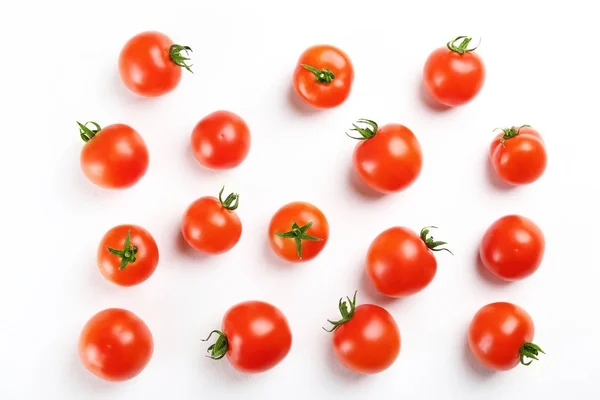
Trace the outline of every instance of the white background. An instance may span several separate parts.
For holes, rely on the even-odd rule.
[[[307,399],[324,398],[357,399],[396,398],[419,399],[599,398],[598,293],[598,180],[599,31],[592,2],[574,1],[556,7],[549,2],[347,1],[171,1],[153,5],[150,1],[2,1],[0,12],[2,46],[0,69],[1,276],[0,281],[0,399]],[[220,326],[222,314],[232,305],[251,298],[274,302],[288,316],[294,335],[292,350],[283,363],[266,374],[250,376],[239,375],[225,359],[218,364],[204,357],[203,335]],[[434,237],[448,241],[455,257],[440,252],[438,274],[426,291],[401,301],[379,297],[364,279],[363,262],[368,245],[379,232],[395,224],[417,229],[432,223],[441,227]],[[356,143],[343,134],[360,117],[405,124],[416,133],[424,151],[424,168],[418,181],[404,193],[374,197],[351,177],[351,154]],[[341,367],[333,356],[329,335],[320,329],[328,318],[337,317],[337,299],[359,289],[359,303],[374,302],[387,308],[397,320],[402,334],[402,351],[392,368],[376,376],[357,376]],[[77,338],[84,323],[98,310],[123,306],[142,317],[154,333],[155,353],[146,370],[134,380],[119,384],[104,382],[82,368],[77,355]],[[540,362],[504,373],[489,373],[472,360],[466,345],[466,329],[477,309],[492,301],[513,301],[528,310],[537,325],[535,339],[547,352]],[[98,189],[86,180],[79,167],[80,140],[75,120],[95,120],[102,124],[128,123],[140,132],[149,147],[151,162],[146,176],[130,190],[115,192]],[[158,30],[194,50],[194,75],[185,72],[178,89],[162,98],[142,99],[128,92],[119,80],[116,66],[120,49],[131,36],[145,30]],[[481,94],[464,108],[443,111],[426,103],[420,83],[422,65],[431,51],[457,35],[483,36],[479,51],[489,71]],[[488,225],[507,213],[520,213],[535,220],[546,234],[547,249],[542,268],[528,280],[510,284],[499,283],[477,267],[477,244]],[[347,51],[357,72],[352,93],[345,105],[317,113],[300,104],[291,90],[291,75],[300,52],[316,43],[331,43]],[[241,193],[240,215],[244,230],[240,243],[228,254],[208,258],[192,253],[179,237],[179,223],[186,206],[198,197],[216,194],[222,185]],[[159,243],[160,263],[154,275],[139,287],[120,288],[103,279],[95,264],[97,244],[107,229],[126,222],[146,227]],[[269,250],[266,232],[270,217],[282,204],[297,200],[311,201],[324,211],[331,225],[331,240],[318,258],[304,265],[285,265]],[[547,143],[549,162],[545,175],[533,185],[509,190],[494,178],[487,159],[493,128],[528,123],[539,129]],[[215,173],[196,164],[188,140],[196,121],[219,108],[240,114],[252,129],[252,149],[246,161],[236,170]]]

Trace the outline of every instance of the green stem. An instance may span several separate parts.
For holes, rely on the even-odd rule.
[[[134,263],[136,260],[136,255],[138,251],[137,246],[131,246],[130,240],[131,238],[130,231],[128,231],[125,241],[124,248],[121,250],[119,250],[108,247],[107,248],[110,253],[121,258],[121,262],[120,265],[119,270],[123,270],[129,263]]]
[[[210,354],[206,357],[208,357],[214,360],[219,360],[223,358],[226,354],[229,349],[229,344],[227,338],[223,332],[217,330],[213,330],[207,338],[201,341],[207,341],[211,338],[213,334],[217,334],[217,339],[214,344],[210,345],[206,351]]]
[[[342,298],[340,298],[338,306],[342,318],[337,321],[327,320],[333,327],[329,330],[322,328],[328,332],[332,332],[342,325],[346,323],[351,320],[355,312],[356,304],[357,291],[355,291],[354,296],[352,300],[346,296],[347,302]]]
[[[521,364],[528,366],[534,361],[532,360],[538,360],[537,356],[541,353],[546,354],[539,346],[535,344],[530,342],[526,342],[519,348],[520,360]],[[525,358],[531,359],[527,362],[525,362]]]
[[[239,205],[239,194],[237,193],[230,193],[225,200],[222,199],[222,195],[224,191],[224,185],[219,193],[219,200],[222,206],[227,209],[231,211],[233,211],[237,209]]]
[[[366,140],[370,139],[376,135],[378,128],[378,124],[372,120],[364,119],[359,119],[356,123],[362,123],[367,125],[368,127],[362,128],[353,123],[353,127],[349,130],[357,132],[362,136],[360,137],[353,136],[347,133],[345,134],[349,137],[356,140]]]
[[[188,65],[187,63],[190,59],[182,54],[182,52],[185,52],[187,56],[193,50],[188,46],[184,46],[176,44],[170,45],[169,53],[171,60],[177,65],[187,70],[192,73],[191,66],[192,68],[193,64]]]
[[[282,238],[291,238],[295,240],[296,244],[298,258],[302,260],[302,240],[317,241],[322,241],[323,239],[313,236],[307,234],[306,231],[313,225],[312,221],[301,227],[295,222],[292,225],[292,229],[287,232],[277,232],[274,234]]]
[[[447,44],[448,49],[459,54],[462,54],[474,51],[479,45],[469,49],[468,47],[473,38],[465,36],[460,36],[449,42]],[[460,44],[456,45],[459,40],[462,40]]]
[[[312,72],[316,77],[317,82],[326,84],[330,84],[335,78],[335,74],[333,72],[326,68],[320,70],[316,68],[306,64],[301,64],[301,66],[308,70]]]
[[[81,122],[76,121],[79,127],[80,131],[80,136],[84,142],[88,142],[90,140],[101,130],[101,126],[97,123],[92,121],[88,121],[83,124],[79,123]],[[91,124],[95,127],[92,129],[88,128],[87,125]]]
[[[429,226],[423,228],[420,233],[420,237],[429,249],[433,251],[446,251],[453,255],[453,254],[449,249],[445,248],[438,248],[439,246],[446,245],[448,242],[438,241],[434,241],[433,237],[428,237],[431,228],[438,229],[434,226]]]
[[[504,145],[506,140],[512,139],[513,138],[519,135],[521,129],[525,127],[529,127],[531,125],[523,125],[517,128],[513,126],[513,127],[501,129],[504,133],[501,139],[500,138],[500,143],[503,147]]]

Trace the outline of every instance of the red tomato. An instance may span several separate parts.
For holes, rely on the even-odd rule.
[[[545,351],[532,342],[534,335],[534,324],[528,313],[520,307],[510,303],[499,302],[486,305],[476,313],[469,327],[468,340],[470,348],[478,360],[488,368],[500,371],[512,369],[520,363],[524,365],[530,365],[533,360],[538,360],[537,356]],[[525,361],[526,357],[530,361]]]
[[[235,212],[239,204],[239,195],[236,193],[232,193],[223,201],[222,196],[224,188],[222,188],[219,194],[219,198],[211,197],[203,197],[198,199],[191,204],[186,211],[183,219],[182,228],[182,232],[183,236],[190,246],[201,252],[214,255],[223,253],[228,251],[238,243],[242,233],[242,225],[239,217]]]
[[[210,114],[198,122],[192,133],[191,140],[192,147],[195,157],[203,166],[213,169],[228,169],[233,168],[241,164],[245,159],[249,153],[251,142],[250,132],[249,128],[243,119],[234,113],[227,111],[217,111]]]
[[[142,227],[134,225],[120,225],[111,229],[105,234],[100,243],[97,254],[97,264],[103,276],[110,281],[122,286],[132,286],[144,282],[153,274],[157,267],[159,259],[158,247],[152,235]]]
[[[123,189],[131,187],[143,177],[148,169],[149,157],[147,146],[139,133],[129,126],[124,124],[115,124],[102,128],[96,122],[87,122],[83,124],[78,122],[81,137],[86,143],[81,151],[80,161],[82,169],[87,178],[98,186],[109,189]],[[88,124],[94,125],[93,129],[87,128]]]
[[[425,86],[429,94],[438,102],[450,107],[461,106],[471,101],[481,90],[485,81],[486,71],[482,59],[474,52],[475,48],[468,49],[468,45],[472,39],[464,36],[460,36],[447,44],[447,46],[439,48],[431,53],[424,66],[423,76]],[[463,41],[457,46],[456,44],[459,40]]]
[[[352,63],[346,53],[335,47],[328,45],[317,45],[309,48],[300,56],[293,77],[293,86],[296,93],[308,104],[314,107],[323,109],[336,107],[343,103],[348,97],[351,91],[354,77],[354,71]]]
[[[216,342],[208,348],[210,358],[217,360],[222,358],[226,355],[234,368],[245,373],[255,373],[264,372],[274,367],[282,361],[290,351],[292,343],[292,334],[287,320],[283,313],[276,307],[268,303],[260,301],[246,301],[238,304],[229,309],[223,318],[222,331],[212,331],[206,341],[214,334],[218,335]]]
[[[385,309],[373,304],[367,304],[356,307],[356,291],[353,299],[347,298],[348,304],[341,298],[338,306],[343,318],[338,321],[327,320],[334,326],[327,332],[333,332],[333,343],[335,354],[341,363],[354,372],[362,374],[374,374],[384,371],[392,365],[399,355],[401,344],[400,331],[394,319]]]
[[[527,218],[517,215],[507,215],[494,222],[485,233],[480,248],[480,257],[484,266],[493,274],[503,279],[511,281],[523,279],[533,274],[539,267],[542,261],[545,249],[545,239],[542,231],[534,222]]]
[[[391,193],[403,190],[416,181],[422,169],[422,157],[421,146],[412,131],[400,124],[389,124],[379,128],[377,124],[370,120],[362,119],[358,121],[371,126],[366,128],[361,128],[354,124],[351,130],[360,133],[361,137],[351,137],[360,141],[356,146],[353,156],[354,168],[361,180],[371,188],[382,193]]]
[[[309,203],[303,202],[292,202],[280,208],[273,216],[270,222],[269,229],[269,238],[271,247],[278,256],[288,261],[295,262],[305,262],[315,258],[323,249],[328,242],[329,234],[329,224],[324,214],[315,206]]]
[[[154,346],[151,332],[145,323],[133,313],[127,310],[115,308],[102,310],[93,316],[85,325],[79,338],[79,355],[82,362],[87,369],[99,377],[109,381],[123,381],[131,379],[141,373],[152,357]]]
[[[130,39],[123,48],[119,57],[119,73],[124,84],[133,92],[146,97],[157,97],[172,91],[178,84],[181,78],[181,67],[191,72],[190,66],[186,63],[189,59],[180,53],[184,52],[189,53],[192,48],[176,44],[167,36],[158,32],[143,32]]]
[[[384,231],[376,237],[368,249],[366,269],[367,274],[373,284],[378,291],[388,296],[395,297],[401,297],[414,294],[422,290],[430,284],[437,272],[437,262],[432,252],[444,250],[450,252],[447,248],[438,248],[448,243],[439,241],[434,241],[432,237],[427,237],[430,227],[423,228],[419,236],[410,229],[402,227],[393,227]]]
[[[490,156],[492,164],[496,172],[501,179],[506,182],[513,185],[520,185],[529,184],[535,181],[542,176],[546,168],[547,162],[547,156],[544,141],[539,133],[531,127],[524,125],[519,128],[513,127],[505,129],[495,137],[490,149]]]

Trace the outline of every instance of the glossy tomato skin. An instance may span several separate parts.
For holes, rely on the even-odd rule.
[[[547,164],[547,154],[544,141],[541,135],[537,131],[530,127],[515,128],[519,131],[517,136],[507,139],[502,144],[503,132],[497,135],[491,145],[490,150],[490,158],[495,171],[500,178],[505,182],[512,185],[524,185],[532,183],[539,179],[545,171]]]
[[[151,234],[145,229],[139,226],[126,224],[113,227],[102,237],[97,254],[97,264],[100,271],[105,278],[114,283],[121,286],[131,286],[139,284],[148,279],[154,272],[158,265],[159,257],[159,253],[157,245]],[[134,262],[127,264],[125,268],[120,271],[121,258],[111,253],[108,248],[123,250],[128,232],[130,232],[130,243],[137,248],[136,259]]]
[[[145,142],[138,132],[126,124],[114,124],[103,128],[83,146],[80,157],[80,163],[85,176],[95,184],[103,188],[112,189],[126,189],[137,183],[146,173],[149,163],[149,153]]]
[[[493,274],[500,278],[510,281],[523,279],[533,274],[540,267],[545,251],[545,238],[541,229],[531,220],[525,217],[517,215],[507,215],[497,220],[488,228],[483,237],[480,247],[480,257],[484,266]]]
[[[271,219],[268,231],[270,243],[271,247],[276,254],[285,260],[297,263],[302,262],[306,262],[313,259],[321,252],[328,242],[329,236],[329,224],[323,212],[315,206],[309,203],[300,201],[286,204],[277,211]],[[285,232],[290,231],[293,223],[303,226],[312,221],[312,225],[305,233],[323,239],[319,241],[314,241],[302,240],[302,259],[298,258],[296,246],[294,239],[286,238],[282,238],[276,235],[276,232]]]
[[[288,354],[292,345],[292,333],[285,315],[276,307],[271,304],[260,301],[248,301],[236,305],[227,311],[223,319],[222,332],[227,338],[229,345],[227,353],[227,358],[234,368],[245,373],[255,373],[264,372],[278,365]]]
[[[205,167],[218,170],[229,169],[236,167],[242,163],[246,158],[250,150],[251,144],[251,139],[249,127],[241,117],[229,111],[217,111],[212,113],[200,120],[193,130],[191,138],[191,143],[194,154],[197,160]]]
[[[493,370],[503,371],[511,369],[518,365],[520,360],[520,348],[524,343],[531,342],[534,336],[534,324],[528,313],[520,307],[510,303],[500,302],[486,305],[476,313],[469,327],[468,340],[470,348],[478,360],[487,367]]]
[[[304,102],[313,107],[323,109],[333,108],[342,104],[349,96],[352,88],[354,77],[354,69],[351,61],[347,54],[341,50],[331,45],[315,45],[305,50],[300,57],[296,66],[293,77],[293,86],[295,91]],[[336,76],[331,83],[321,83],[317,81],[315,74],[302,66],[302,64],[311,66],[319,70],[326,69],[332,72]]]
[[[356,146],[353,155],[353,163],[356,173],[364,183],[374,190],[386,194],[402,191],[414,183],[420,174],[422,169],[423,158],[420,144],[411,130],[401,124],[388,124],[378,129],[376,133],[372,138],[360,141]]]
[[[141,33],[131,38],[124,46],[119,57],[119,72],[122,80],[128,89],[139,95],[147,97],[155,97],[163,95],[173,90],[181,80],[182,69],[170,59],[170,48],[173,42],[169,37],[159,32],[150,31]]]
[[[390,367],[398,357],[401,346],[400,331],[393,317],[384,309],[376,305],[365,304],[356,307],[352,318],[347,322],[337,327],[333,334],[333,343],[335,354],[341,363],[354,372],[362,374],[373,374],[381,372]]]
[[[236,212],[226,209],[217,198],[208,196],[197,199],[191,204],[185,212],[182,224],[182,235],[190,246],[196,250],[208,254],[215,255],[230,251],[238,242],[242,233],[242,224],[240,219]]]
[[[87,369],[99,377],[109,381],[125,381],[131,379],[140,374],[149,362],[152,356],[154,347],[152,334],[146,324],[137,316],[128,310],[114,308],[101,311],[93,316],[86,324],[81,333],[79,341],[79,355],[82,362]]]

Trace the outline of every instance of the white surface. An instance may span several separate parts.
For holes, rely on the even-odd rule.
[[[456,3],[444,1],[399,2],[385,1],[354,2],[171,1],[149,6],[149,1],[55,2],[1,2],[0,23],[3,44],[0,67],[0,141],[2,277],[0,281],[0,399],[328,399],[424,399],[599,398],[598,287],[600,272],[597,255],[598,193],[598,99],[600,63],[597,50],[598,27],[591,2],[573,1],[559,7],[546,2]],[[234,303],[254,298],[273,302],[286,313],[294,333],[293,348],[285,361],[269,373],[246,377],[235,372],[225,360],[217,364],[204,357],[203,335],[220,326],[222,314]],[[390,301],[377,296],[363,278],[363,257],[372,238],[393,224],[419,229],[428,223],[440,226],[435,238],[446,239],[456,255],[438,254],[439,272],[430,287],[412,298]],[[360,117],[405,124],[417,134],[424,151],[424,168],[417,183],[401,194],[373,198],[357,189],[350,172],[353,143],[343,132]],[[337,299],[358,289],[360,302],[383,304],[396,318],[402,333],[402,352],[394,366],[380,375],[358,378],[334,361],[329,335],[320,330],[326,319],[337,316]],[[78,334],[89,317],[107,307],[126,307],[142,317],[153,331],[156,352],[143,374],[125,384],[111,384],[94,377],[81,366],[77,354]],[[466,329],[473,314],[486,303],[502,300],[515,302],[531,313],[536,325],[535,340],[548,352],[538,364],[490,375],[473,362],[466,347]],[[75,121],[90,119],[106,125],[122,121],[136,128],[148,143],[151,158],[148,174],[130,191],[110,192],[96,188],[83,177],[79,165],[80,142]],[[128,92],[118,79],[117,58],[124,41],[142,30],[158,30],[194,49],[194,76],[185,72],[179,88],[159,99],[142,99]],[[489,69],[486,83],[477,100],[462,108],[441,113],[425,105],[420,90],[421,68],[430,51],[462,33],[484,37],[479,52]],[[507,213],[521,213],[537,221],[547,236],[547,252],[541,269],[527,281],[502,285],[477,270],[476,253],[480,236],[491,222]],[[300,52],[314,43],[332,43],[348,52],[357,71],[350,100],[337,109],[317,113],[300,106],[290,89],[291,75]],[[217,193],[221,185],[241,193],[242,240],[230,253],[216,257],[194,256],[179,239],[179,221],[187,205],[198,197]],[[108,229],[120,223],[138,223],[151,231],[160,246],[160,265],[151,279],[136,288],[120,288],[101,278],[94,261],[99,240]],[[547,142],[550,162],[543,178],[529,187],[507,190],[495,185],[486,159],[493,128],[526,123],[537,127]],[[305,265],[284,265],[270,252],[266,236],[267,222],[278,207],[294,199],[313,202],[325,212],[331,224],[331,241],[317,259]],[[218,108],[241,114],[252,128],[252,152],[240,168],[218,174],[198,167],[189,148],[190,131],[199,119]]]

